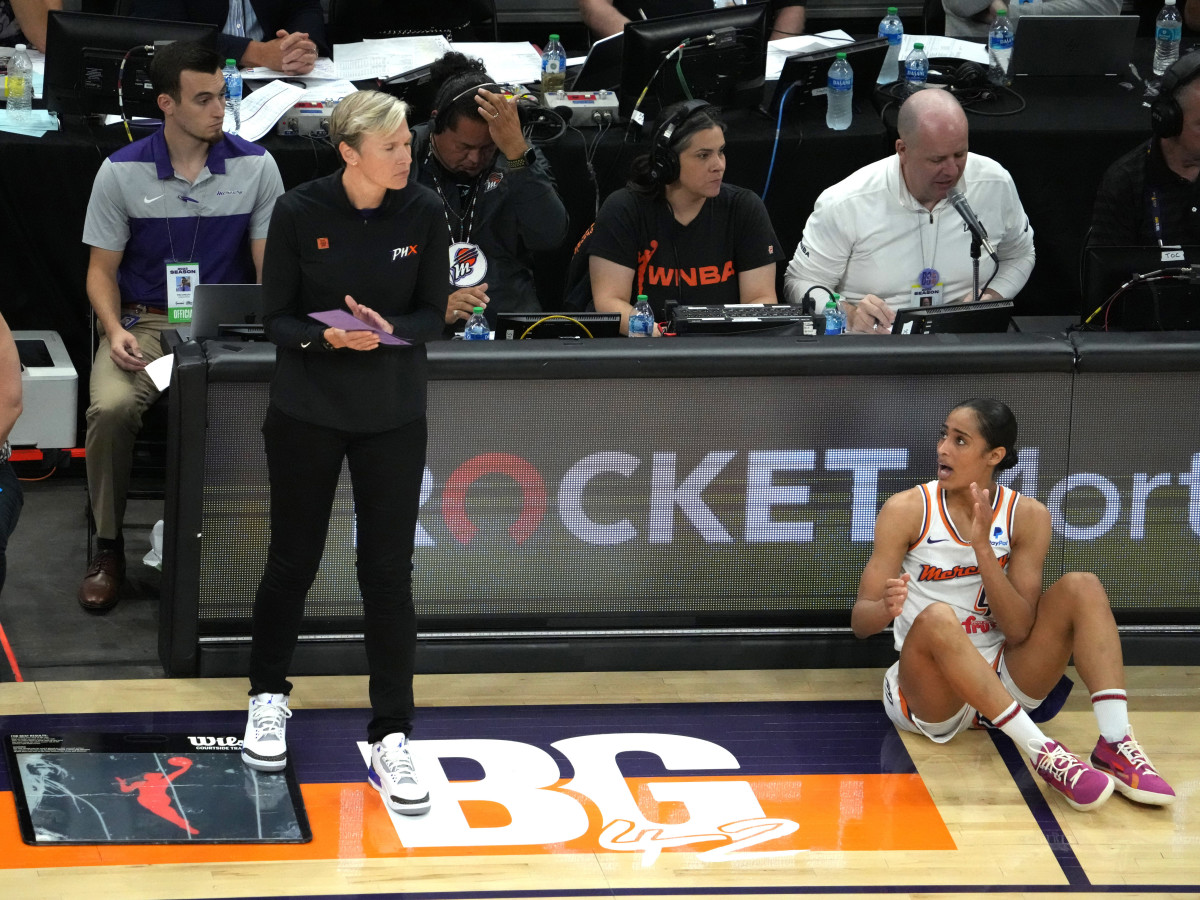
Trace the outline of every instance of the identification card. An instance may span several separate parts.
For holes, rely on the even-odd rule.
[[[940,280],[940,273],[934,268],[928,267],[919,272],[918,283],[911,286],[910,298],[913,304],[920,307],[926,307],[942,303],[943,284]]]
[[[184,262],[167,262],[166,267],[166,279],[168,307],[168,322],[173,323],[191,323],[193,300],[195,287],[200,283],[198,262]]]
[[[452,287],[459,288],[476,286],[484,281],[488,266],[486,258],[481,249],[477,245],[467,242],[454,242],[449,249],[449,282]]]

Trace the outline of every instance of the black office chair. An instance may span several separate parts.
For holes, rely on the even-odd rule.
[[[499,40],[495,0],[442,0],[434,3],[418,4],[393,0],[330,0],[328,14],[328,32],[331,44],[348,43],[373,38],[442,34],[451,39],[465,40],[478,39]],[[479,27],[490,25],[485,31]]]

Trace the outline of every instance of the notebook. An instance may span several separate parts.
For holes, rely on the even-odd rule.
[[[1127,73],[1139,19],[1132,16],[1021,16],[1018,20],[1009,72],[1016,76],[1066,77],[1117,75]]]
[[[191,324],[188,335],[192,340],[204,340],[222,337],[254,337],[262,334],[262,287],[258,284],[199,284],[194,293]]]

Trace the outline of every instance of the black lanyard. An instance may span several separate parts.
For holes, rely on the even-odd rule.
[[[443,205],[444,216],[452,243],[469,243],[473,226],[473,218],[481,180],[484,173],[474,179],[466,199],[466,208],[464,213],[460,215],[453,210],[444,192],[436,170],[435,160],[432,153],[433,147],[431,134],[429,147],[424,164],[429,168],[435,189]],[[458,219],[458,234],[451,220],[451,213]]]

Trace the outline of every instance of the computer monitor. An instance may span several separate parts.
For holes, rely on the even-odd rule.
[[[511,312],[498,314],[494,339],[503,340],[546,338],[575,338],[620,337],[620,313],[589,312],[564,313],[546,312]]]
[[[250,339],[261,338],[263,334],[262,311],[262,284],[198,284],[193,293],[191,325],[179,329],[185,336],[197,341],[217,338]]]
[[[855,73],[853,93],[854,106],[859,109],[869,108],[875,90],[876,78],[884,62],[888,44],[887,39],[876,37],[816,50],[792,53],[784,61],[778,82],[770,88],[770,102],[764,101],[762,108],[772,119],[777,119],[782,98],[787,94],[787,111],[795,111],[811,103],[826,92],[828,69],[838,53],[844,52]],[[825,100],[820,101],[823,110]]]
[[[630,22],[625,25],[619,97],[621,118],[628,118],[645,89],[645,97],[638,109],[649,119],[665,106],[687,98],[684,83],[693,98],[706,100],[720,107],[756,107],[761,99],[765,76],[769,5],[761,2],[743,6],[736,6]],[[689,44],[667,64],[666,57],[686,40]]]
[[[943,304],[925,307],[909,307],[898,310],[891,329],[893,334],[966,333],[1002,333],[1008,330],[1014,303],[1007,300]]]
[[[1191,283],[1191,266],[1200,266],[1200,246],[1192,245],[1168,247],[1148,245],[1141,246],[1089,247],[1085,250],[1082,271],[1082,320],[1090,327],[1102,330],[1138,331],[1149,330],[1200,330],[1200,285]],[[1116,291],[1138,276],[1143,276],[1114,298]],[[1150,279],[1144,278],[1157,272],[1161,274]]]
[[[127,57],[121,83],[124,115],[128,117],[161,117],[149,76],[150,53],[144,47],[181,40],[201,42],[215,49],[218,29],[213,25],[52,10],[48,16],[44,89],[47,108],[64,118],[123,113],[118,96],[118,77],[122,60]]]

